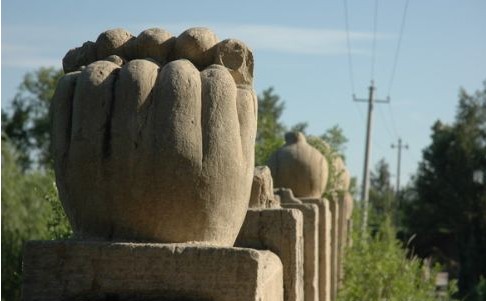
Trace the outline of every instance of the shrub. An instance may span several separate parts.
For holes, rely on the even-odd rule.
[[[369,232],[362,236],[358,235],[360,229],[353,229],[353,244],[347,250],[345,256],[344,275],[343,284],[338,296],[338,300],[343,301],[379,300],[408,301],[428,301],[437,300],[435,289],[435,278],[438,267],[434,268],[429,272],[423,261],[417,257],[409,254],[407,250],[396,237],[396,232],[389,218],[385,218],[374,235]],[[355,219],[360,216],[359,210],[355,210],[353,215],[354,225],[361,225]],[[447,293],[451,295],[455,291],[454,287]],[[451,300],[447,296],[445,300]]]

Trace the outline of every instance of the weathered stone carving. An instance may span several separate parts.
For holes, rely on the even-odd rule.
[[[110,30],[101,34],[95,43],[87,42],[80,47],[69,51],[62,63],[67,74],[59,81],[53,100],[53,143],[56,177],[61,199],[77,238],[84,239],[146,241],[163,242],[203,242],[215,245],[232,245],[243,222],[248,206],[253,175],[257,106],[256,96],[252,86],[253,57],[250,50],[241,42],[219,42],[214,34],[205,28],[188,29],[176,39],[162,29],[148,29],[136,37],[121,29]]]
[[[278,208],[279,204],[276,199],[273,190],[273,181],[270,170],[267,166],[256,166],[254,172],[249,208]]]
[[[302,203],[299,199],[294,196],[292,190],[288,188],[276,188],[275,190],[274,188],[274,193],[280,197],[280,201],[282,205],[282,203],[293,204],[302,204]]]
[[[304,135],[301,133],[288,132],[285,136],[286,144],[271,155],[268,164],[271,170],[275,187],[281,187],[290,188],[296,197],[320,197],[325,190],[328,176],[328,168],[326,159],[318,150],[308,144]]]

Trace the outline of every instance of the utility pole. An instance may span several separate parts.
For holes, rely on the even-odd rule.
[[[371,158],[372,120],[374,103],[389,103],[389,97],[385,100],[378,100],[374,99],[374,93],[375,89],[374,82],[372,79],[369,89],[369,95],[368,99],[357,99],[353,94],[353,100],[360,102],[368,102],[367,128],[366,133],[365,152],[362,187],[362,197],[361,197],[363,204],[362,230],[362,234],[364,234],[366,230],[368,217],[368,210],[369,188],[370,182],[369,163]]]
[[[398,144],[396,145],[392,144],[391,147],[392,148],[397,148],[397,157],[398,155],[397,162],[397,173],[396,178],[397,176],[396,189],[396,193],[397,207],[401,206],[400,205],[399,197],[400,183],[401,163],[401,154],[402,148],[407,149],[408,149],[408,145],[407,144],[403,145],[402,142],[401,138],[398,139]]]

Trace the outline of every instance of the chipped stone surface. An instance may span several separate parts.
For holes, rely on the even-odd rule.
[[[301,201],[305,204],[314,204],[318,206],[319,218],[319,235],[318,239],[319,245],[319,300],[326,301],[331,301],[331,215],[328,200],[321,198],[302,198]]]
[[[150,29],[141,33],[137,38],[123,29],[113,29],[100,34],[95,45],[98,60],[90,63],[82,70],[66,74],[59,82],[52,103],[53,121],[52,140],[56,177],[60,197],[77,239],[118,240],[160,242],[203,242],[215,245],[232,246],[245,217],[250,196],[254,165],[254,149],[257,115],[257,98],[252,86],[235,82],[230,69],[213,63],[213,54],[206,67],[206,53],[216,45],[218,39],[207,29],[196,28],[187,30],[171,44],[171,35],[160,29]],[[75,57],[68,69],[78,70],[73,66],[84,60],[73,54],[67,58]],[[184,59],[161,62],[171,52]]]
[[[319,151],[307,143],[305,136],[299,132],[290,132],[285,135],[286,144],[272,154],[269,159],[267,164],[271,169],[275,187],[291,188],[296,197],[320,197],[325,190],[328,177],[328,168],[326,159]]]
[[[315,301],[319,300],[319,253],[318,255],[319,247],[319,211],[318,206],[313,204],[303,204],[282,203],[282,208],[291,208],[300,210],[302,212],[304,221],[303,227],[304,239],[304,300],[309,301]]]
[[[294,196],[292,190],[288,188],[276,188],[275,190],[274,188],[274,193],[280,197],[280,202],[283,203],[287,203],[300,204],[302,203],[299,199]]]
[[[95,42],[87,41],[82,46],[69,50],[63,59],[62,64],[63,62],[63,69],[65,73],[73,72],[78,70],[81,66],[85,66],[97,60],[96,46]]]
[[[233,39],[228,39],[216,44],[215,63],[222,65],[228,68],[234,79],[237,84],[246,84],[251,85],[253,82],[253,75],[254,61],[252,51],[241,41]]]
[[[270,169],[266,166],[256,166],[254,172],[252,187],[250,198],[250,208],[279,208],[279,203],[276,199],[273,192],[273,181],[271,175]]]
[[[284,300],[289,301],[299,301],[304,300],[304,294],[303,279],[304,275],[303,258],[303,216],[300,210],[294,209],[249,209],[243,225],[236,241],[235,246],[253,248],[263,250],[270,250],[279,256],[283,264],[284,286]]]
[[[276,255],[269,251],[259,251],[251,249],[237,248],[212,247],[200,245],[176,244],[146,244],[124,243],[60,241],[27,242],[24,255],[24,274],[22,292],[22,301],[107,300],[212,300],[216,301],[251,300],[283,301],[282,263]]]

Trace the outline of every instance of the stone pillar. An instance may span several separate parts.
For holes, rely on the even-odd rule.
[[[338,273],[338,288],[340,288],[343,280],[344,274],[344,258],[346,250],[348,245],[349,235],[349,231],[351,223],[351,217],[353,206],[353,201],[352,196],[348,191],[344,192],[338,193],[337,200],[339,204],[339,215],[338,219],[339,223],[338,232],[338,266],[339,264]]]
[[[319,218],[319,290],[319,300],[326,301],[331,301],[331,215],[329,207],[329,201],[321,198],[301,198],[300,200],[305,204],[314,204],[318,206]]]
[[[270,157],[267,164],[271,170],[275,186],[278,187],[290,188],[296,197],[321,197],[326,188],[328,177],[328,164],[325,157],[315,148],[308,144],[304,135],[299,132],[289,132],[285,134],[285,145],[274,152]]]
[[[284,208],[292,208],[297,209],[302,212],[303,216],[304,256],[304,300],[309,301],[319,301],[319,257],[318,253],[319,241],[318,230],[319,220],[318,209],[317,205],[311,204],[302,204],[283,203],[280,205]]]
[[[240,247],[252,248],[262,250],[270,250],[279,256],[283,265],[284,300],[289,301],[300,301],[304,300],[304,286],[303,282],[304,274],[303,259],[304,244],[303,237],[303,216],[300,210],[294,209],[249,209],[242,227],[236,241],[235,246]]]
[[[257,98],[253,86],[253,54],[242,41],[231,39],[221,41],[208,28],[192,28],[175,37],[161,28],[151,28],[135,36],[122,29],[109,30],[100,34],[95,42],[88,42],[69,51],[63,59],[64,76],[59,80],[52,102],[52,143],[56,181],[61,201],[74,232],[71,241],[37,242],[29,243],[24,254],[23,301],[106,300],[248,300],[282,300],[285,291],[286,300],[302,300],[302,216],[300,211],[283,209],[274,213],[277,217],[267,220],[267,215],[256,213],[256,237],[265,237],[265,249],[277,250],[285,265],[272,252],[232,248],[248,211],[254,168],[254,148],[257,124]],[[266,199],[262,200],[267,206],[276,205]],[[261,228],[265,229],[267,236],[261,233]]]
[[[331,300],[334,301],[337,299],[339,267],[339,244],[338,240],[339,234],[339,203],[335,200],[329,200],[329,204],[331,216]]]

